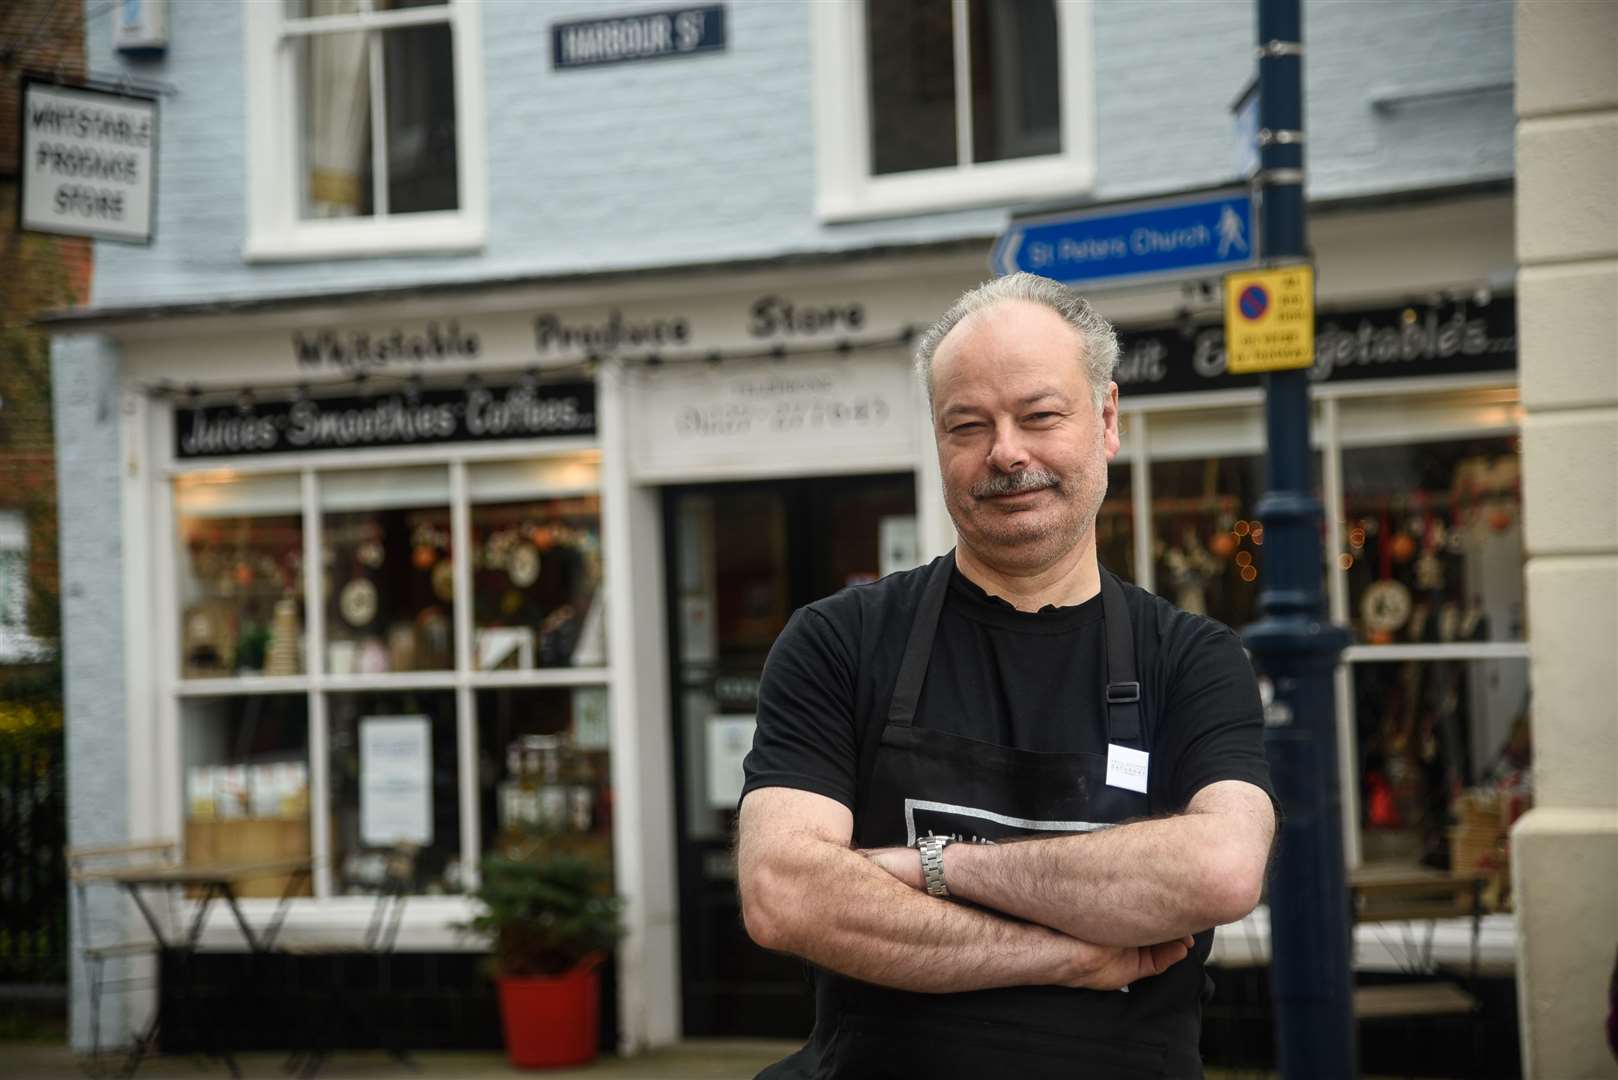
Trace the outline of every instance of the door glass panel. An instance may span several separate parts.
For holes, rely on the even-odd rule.
[[[1531,711],[1528,661],[1524,658],[1430,661],[1356,662],[1351,668],[1361,787],[1360,800],[1363,856],[1367,862],[1419,863],[1439,869],[1478,870],[1490,873],[1494,898],[1509,880],[1505,839],[1511,823],[1532,803]]]
[[[1106,497],[1097,515],[1096,532],[1098,558],[1102,566],[1124,580],[1136,581],[1134,538],[1134,503],[1132,485],[1133,469],[1132,464],[1115,464],[1109,465]]]
[[[592,494],[574,497],[477,504],[471,508],[475,669],[504,670],[565,666],[604,666],[606,661],[605,593],[603,588],[599,496]]]
[[[454,588],[447,468],[436,466],[327,474],[321,477],[322,534],[326,603],[326,672],[339,675],[450,669],[454,662],[453,602]]]
[[[205,474],[177,478],[174,493],[180,546],[178,576],[181,611],[181,667],[185,678],[261,675],[295,676],[304,672],[303,531],[300,478],[295,475],[240,477]]]
[[[329,765],[333,884],[338,895],[373,893],[388,872],[389,854],[404,848],[413,858],[413,892],[431,894],[462,892],[466,879],[460,855],[457,741],[454,692],[436,690],[329,695]]]
[[[184,850],[187,861],[198,864],[263,862],[310,857],[309,753],[308,698],[302,693],[186,699],[181,705],[181,745],[185,811]],[[246,881],[237,886],[237,895],[279,897],[289,883],[286,875]],[[295,892],[302,896],[310,893],[307,877]]]
[[[476,695],[479,739],[479,775],[494,780],[480,787],[479,802],[484,852],[517,857],[537,844],[561,844],[574,851],[600,857],[604,865],[611,866],[611,798],[608,726],[608,690],[604,687],[558,688],[485,688]]]
[[[1253,514],[1265,491],[1265,458],[1256,455],[1156,462],[1151,465],[1152,510],[1156,590],[1186,611],[1208,615],[1236,629],[1256,620],[1262,577],[1264,526]],[[1319,493],[1320,456],[1314,455],[1316,497]]]
[[[1344,449],[1342,457],[1345,508],[1341,519],[1344,547],[1337,559],[1348,575],[1350,622],[1357,642],[1376,644],[1408,642],[1519,641],[1525,638],[1522,517],[1519,446],[1515,435]]]

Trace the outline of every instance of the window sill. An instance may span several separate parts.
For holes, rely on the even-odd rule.
[[[1067,198],[1079,198],[1092,193],[1095,182],[1094,161],[1073,156],[1001,162],[874,177],[854,177],[844,184],[820,192],[816,209],[822,221],[833,223]]]
[[[249,231],[243,251],[245,261],[264,263],[432,254],[476,254],[485,247],[487,229],[483,222],[461,214],[423,214],[406,219],[382,221],[356,220],[301,223],[276,230],[260,229]]]

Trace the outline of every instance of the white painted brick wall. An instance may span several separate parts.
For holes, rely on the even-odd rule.
[[[557,73],[548,64],[551,23],[646,5],[551,0],[545,3],[488,2],[483,12],[491,229],[487,250],[469,256],[339,260],[292,265],[248,266],[239,255],[245,233],[244,32],[238,4],[176,4],[169,57],[136,72],[175,83],[180,93],[163,100],[157,239],[150,248],[99,245],[95,302],[120,304],[289,293],[644,266],[989,235],[1005,220],[1002,208],[824,226],[815,217],[807,0],[729,0],[727,51],[715,55]],[[1509,82],[1511,75],[1511,9],[1507,0],[1311,0],[1305,7],[1312,196],[1335,197],[1504,177],[1511,173],[1511,97],[1497,90],[1377,112],[1369,101],[1376,93]],[[1100,198],[1114,198],[1222,182],[1229,178],[1232,154],[1228,107],[1253,70],[1254,7],[1252,0],[1096,0],[1094,12]],[[110,47],[110,18],[89,21],[90,68],[117,72],[121,63]]]

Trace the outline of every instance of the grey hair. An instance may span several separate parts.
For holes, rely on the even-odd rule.
[[[933,401],[932,366],[935,353],[945,337],[969,316],[1003,302],[1025,301],[1042,305],[1059,315],[1081,338],[1080,355],[1074,357],[1085,366],[1095,408],[1101,411],[1118,361],[1118,344],[1115,329],[1086,300],[1055,280],[1024,272],[1020,272],[988,281],[962,295],[922,336],[917,347],[914,365],[916,374],[925,387],[929,404]]]

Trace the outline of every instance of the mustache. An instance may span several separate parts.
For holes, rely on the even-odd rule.
[[[996,474],[978,482],[970,490],[972,497],[981,498],[1009,495],[1048,488],[1061,488],[1061,480],[1055,473],[1041,468],[1032,468],[1009,474]]]

